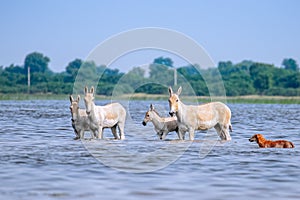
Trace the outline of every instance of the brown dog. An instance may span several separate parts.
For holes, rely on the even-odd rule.
[[[294,148],[294,147],[293,143],[285,140],[279,140],[275,141],[267,140],[264,138],[262,134],[255,134],[248,140],[251,142],[257,142],[259,146],[259,147],[264,148]]]

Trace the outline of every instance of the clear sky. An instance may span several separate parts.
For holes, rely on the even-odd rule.
[[[123,0],[17,0],[0,0],[0,7],[0,66],[7,66],[13,64],[22,65],[27,54],[36,51],[42,53],[50,58],[50,69],[56,72],[64,71],[68,63],[76,58],[85,59],[91,51],[101,42],[114,35],[127,30],[145,27],[157,27],[166,28],[178,31],[192,38],[204,48],[215,62],[230,60],[235,63],[245,60],[250,60],[269,63],[279,66],[284,58],[293,58],[300,64],[300,0],[180,0]],[[121,65],[133,65],[137,66],[152,61],[156,55],[150,54],[127,59],[117,64]],[[180,61],[175,61],[175,66],[181,65]]]

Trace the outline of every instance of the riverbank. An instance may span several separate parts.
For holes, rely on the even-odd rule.
[[[182,97],[183,102],[184,101],[197,102],[203,102],[220,101],[230,103],[239,103],[260,104],[300,104],[300,96],[265,96],[254,95],[250,95],[248,96],[237,96],[229,97],[231,96],[220,97],[200,96],[194,97],[196,96],[188,96]],[[135,94],[130,97],[130,99],[137,100],[166,100],[168,99],[168,95],[159,95],[139,94]]]
[[[300,104],[300,96],[288,96],[290,97],[282,96],[267,96],[252,95],[248,96],[220,97],[198,96],[196,97],[192,96],[188,96],[182,97],[182,101],[195,102],[203,102],[220,101],[229,103],[233,103],[266,104]],[[70,95],[62,94],[0,94],[0,100],[68,100]],[[167,100],[169,95],[150,94],[146,94],[136,93],[134,94],[125,95],[119,96],[109,96],[97,95],[95,99],[102,100],[111,100],[109,99],[118,100]]]

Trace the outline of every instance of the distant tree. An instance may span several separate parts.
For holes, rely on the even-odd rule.
[[[178,79],[178,85],[183,85],[184,83],[188,83],[192,88],[194,93],[197,95],[201,96],[208,95],[208,89],[205,81],[202,76],[203,70],[199,70],[200,67],[195,65],[190,65],[182,67],[181,67],[177,69]]]
[[[242,66],[247,68],[247,69],[251,68],[249,67],[254,64],[254,62],[250,60],[244,60],[241,62],[236,64],[236,66]]]
[[[145,69],[144,69],[140,67],[135,67],[130,71],[129,70],[128,74],[132,74],[136,76],[136,78],[143,78],[145,75]]]
[[[218,67],[219,70],[223,78],[225,78],[225,79],[231,76],[233,72],[234,73],[249,73],[249,70],[250,66],[254,63],[251,61],[247,61],[245,60],[240,63],[236,64],[234,64],[230,61],[223,62],[219,62]]]
[[[48,68],[48,64],[50,61],[50,59],[42,54],[37,52],[33,52],[33,53],[28,54],[25,59],[24,64],[25,71],[27,72],[28,67],[30,67],[30,71],[33,72],[37,72],[44,73],[49,70]]]
[[[287,78],[288,82],[285,85],[286,88],[300,88],[300,73],[294,73],[292,74],[287,76]]]
[[[169,58],[157,57],[159,58],[154,59],[153,64],[159,64],[164,65],[169,67],[173,67],[173,61]]]
[[[221,61],[218,63],[218,67],[220,71],[224,71],[229,69],[227,68],[231,68],[233,65],[234,64],[230,61]]]
[[[54,73],[48,68],[49,58],[38,52],[34,52],[27,55],[24,61],[24,65],[18,66],[13,64],[6,67],[0,65],[0,93],[27,93],[27,70],[30,65],[31,71],[31,93],[54,93],[59,94],[82,93],[85,86],[93,86],[97,87],[96,94],[111,95],[119,95],[135,92],[139,92],[151,94],[166,94],[167,87],[174,84],[174,72],[176,68],[177,75],[177,85],[183,86],[185,95],[205,95],[216,94],[223,91],[225,85],[226,94],[231,96],[240,95],[258,94],[271,95],[296,96],[300,96],[300,77],[299,66],[295,60],[290,58],[283,60],[281,69],[269,64],[252,62],[247,60],[234,64],[230,61],[218,62],[218,68],[202,69],[196,64],[175,68],[173,68],[173,61],[169,58],[159,57],[154,59],[147,73],[144,69],[137,67],[133,69],[125,74],[117,69],[108,68],[104,65],[98,66],[92,61],[85,62],[79,59],[72,60],[66,67],[64,72],[58,73]],[[221,85],[213,81],[221,74],[223,82]]]
[[[86,86],[95,86],[95,83],[97,83],[99,79],[99,77],[97,73],[97,68],[96,64],[92,61],[85,61],[87,62],[83,62],[80,68],[80,70],[78,70],[76,78],[76,82],[74,82],[74,90],[77,91],[82,91],[82,89]]]
[[[5,71],[13,73],[24,74],[24,68],[20,66],[16,66],[12,64],[10,66],[5,68]]]
[[[173,70],[169,68],[165,65],[157,64],[151,64],[150,67],[150,80],[154,82],[155,83],[168,85],[172,85],[174,82],[174,75]]]
[[[177,69],[178,73],[183,75],[188,80],[193,80],[198,81],[199,79],[203,80],[202,75],[201,77],[200,71],[199,71],[192,65],[187,65],[189,66],[180,67]]]
[[[283,65],[285,69],[295,71],[299,71],[299,67],[297,63],[294,59],[290,58],[288,59],[284,59],[282,63],[282,65]]]
[[[262,94],[272,87],[273,81],[273,74],[275,67],[272,65],[260,63],[255,63],[250,67],[249,71],[250,70],[251,79],[253,80],[253,84],[254,88],[258,91],[259,94]]]
[[[67,75],[65,77],[65,82],[74,82],[77,75],[78,71],[80,68],[83,62],[83,61],[79,59],[75,59],[75,60],[70,62],[67,66],[66,69]]]
[[[124,74],[125,73],[122,73],[117,69],[106,68],[102,74],[102,75],[99,81],[107,83],[116,84],[119,80]]]
[[[83,62],[81,59],[75,59],[75,60],[70,62],[66,68],[66,72],[74,77],[76,77],[78,71]]]
[[[127,73],[124,77],[124,82],[131,86],[133,88],[135,88],[140,85],[145,81],[145,70],[143,68],[137,67],[135,67]]]

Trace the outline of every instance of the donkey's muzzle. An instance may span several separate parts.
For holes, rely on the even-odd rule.
[[[170,111],[169,114],[172,118],[175,114],[175,112],[174,111]]]

